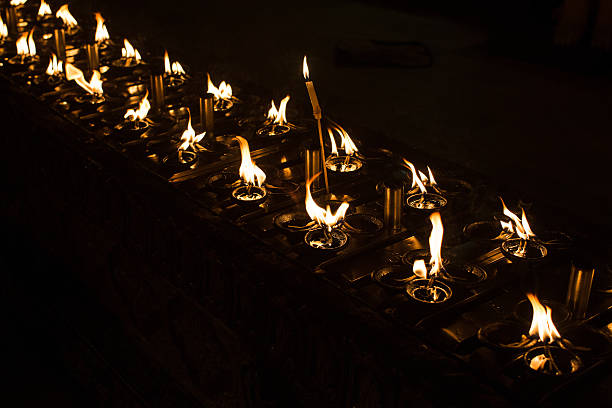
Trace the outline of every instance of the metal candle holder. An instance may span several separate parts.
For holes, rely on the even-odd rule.
[[[535,261],[540,260],[547,256],[548,251],[545,245],[536,240],[526,240],[518,238],[514,238],[503,241],[501,245],[501,249],[504,254],[505,255],[512,260],[525,261]]]
[[[432,278],[427,279],[423,278],[419,278],[411,281],[407,286],[406,289],[407,294],[414,299],[420,302],[432,304],[436,304],[446,302],[452,295],[452,291],[450,287],[442,282]]]
[[[358,171],[363,165],[363,161],[357,157],[353,155],[344,155],[342,156],[333,156],[329,158],[326,162],[326,167],[331,171],[341,173],[348,173]]]
[[[242,185],[232,190],[232,195],[233,199],[239,202],[243,203],[258,204],[262,202],[266,199],[267,195],[267,190],[263,187],[252,185]]]
[[[431,210],[433,211],[438,210],[446,206],[448,202],[447,199],[440,195],[435,193],[418,193],[408,197],[406,202],[409,207],[419,210]]]
[[[523,360],[526,366],[535,373],[550,376],[564,376],[572,374],[578,371],[583,365],[582,361],[579,356],[567,349],[554,345],[539,345],[528,350],[523,356]]]
[[[312,248],[323,250],[339,250],[346,246],[349,240],[348,235],[339,229],[335,228],[330,231],[324,227],[322,228],[316,228],[309,231],[305,236],[304,241]]]
[[[289,125],[283,124],[276,124],[272,123],[264,126],[256,131],[257,135],[262,136],[278,136],[286,134],[290,132],[291,128]]]

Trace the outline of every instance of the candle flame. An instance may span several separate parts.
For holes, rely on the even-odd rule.
[[[134,110],[135,109],[129,109],[124,116],[124,118],[130,121],[141,121],[145,119],[149,111],[151,106],[148,100],[148,91],[147,89],[145,96],[140,100],[138,109]]]
[[[550,308],[541,304],[537,297],[533,294],[527,292],[527,296],[533,308],[533,316],[531,326],[529,330],[529,335],[534,336],[537,334],[540,340],[545,343],[551,343],[561,338],[560,334],[556,328],[552,320],[552,312]]]
[[[307,58],[305,54],[303,61],[303,75],[305,80],[308,81],[309,79],[309,70],[307,62]]]
[[[438,211],[430,215],[430,220],[432,224],[432,230],[430,234],[429,240],[430,258],[429,262],[430,270],[428,271],[424,260],[420,259],[416,260],[413,265],[413,273],[420,278],[426,278],[430,276],[437,276],[442,268],[443,262],[441,252],[444,230],[440,214]]]
[[[11,6],[20,6],[24,5],[27,1],[28,0],[11,0],[10,3]]]
[[[260,187],[266,181],[266,175],[255,163],[251,158],[248,141],[242,137],[236,135],[235,139],[239,142],[242,160],[239,173],[244,182],[250,185],[256,185]]]
[[[29,33],[22,33],[20,37],[16,42],[17,54],[24,56],[35,56],[37,52],[35,43],[33,37],[34,28],[32,28]]]
[[[426,176],[422,171],[417,171],[414,165],[406,159],[404,157],[403,161],[403,165],[411,170],[412,179],[412,183],[411,188],[418,187],[422,194],[427,193],[427,186],[433,187],[437,185],[437,183],[435,179],[432,171],[429,166],[427,168],[429,176]]]
[[[221,82],[218,89],[214,84],[211,79],[210,74],[207,73],[207,82],[208,88],[207,92],[213,94],[216,100],[222,99],[223,100],[232,100],[232,89],[230,85],[224,81]]]
[[[172,65],[170,62],[169,56],[167,50],[165,50],[164,57],[164,66],[165,74],[170,75],[185,75],[185,71],[181,65],[178,61],[172,62]]]
[[[99,95],[103,94],[101,75],[99,71],[94,70],[91,78],[89,82],[84,79],[84,75],[82,71],[69,63],[65,63],[66,80],[73,80],[81,87],[90,94]]]
[[[267,115],[268,123],[272,123],[282,125],[287,123],[286,114],[286,108],[287,104],[290,99],[289,94],[283,99],[281,100],[278,111],[275,105],[274,100],[272,100],[270,109]]]
[[[141,56],[137,49],[134,48],[128,40],[127,38],[124,38],[124,46],[122,49],[122,57],[128,59],[132,58],[138,61],[142,60],[141,59]]]
[[[193,150],[197,150],[195,144],[202,140],[206,133],[206,132],[196,135],[191,123],[191,115],[188,109],[188,115],[189,115],[187,128],[183,133],[180,139],[181,143],[178,148],[179,152],[187,150],[190,148]]]
[[[524,209],[522,209],[522,216],[520,220],[518,216],[508,209],[501,197],[499,197],[503,207],[503,214],[509,217],[511,220],[509,223],[501,221],[502,228],[506,231],[511,232],[516,232],[519,238],[523,240],[527,240],[531,239],[536,236],[531,229],[526,217]],[[511,224],[514,223],[514,226]]]
[[[7,26],[2,19],[0,15],[0,39],[5,39],[8,35],[8,28]]]
[[[38,16],[42,17],[47,15],[51,15],[52,13],[50,6],[47,4],[45,0],[41,0],[40,6],[38,12]]]
[[[332,128],[328,127],[328,132],[332,141],[332,154],[338,156],[338,152],[335,141],[333,135],[333,131],[335,131],[339,134],[341,142],[340,146],[345,152],[346,156],[351,156],[358,151],[356,146],[350,137],[347,131],[339,125],[333,121],[329,120]]]
[[[51,76],[59,74],[63,72],[63,64],[61,60],[59,61],[54,53],[52,53],[48,67],[46,71],[47,75]]]
[[[320,227],[331,231],[339,222],[343,220],[349,207],[349,203],[343,201],[334,214],[328,204],[325,210],[317,204],[312,197],[310,187],[312,183],[321,173],[318,173],[308,180],[306,184],[306,193],[305,202],[306,210],[311,219],[315,221]]]
[[[98,12],[94,13],[94,14],[96,21],[95,41],[98,42],[103,42],[109,39],[110,38],[109,33],[105,24],[105,21],[101,14],[101,13]]]
[[[68,5],[69,4],[64,4],[64,5],[60,7],[56,13],[56,17],[61,18],[64,24],[70,29],[75,27],[79,25],[77,21],[72,15],[69,10]]]

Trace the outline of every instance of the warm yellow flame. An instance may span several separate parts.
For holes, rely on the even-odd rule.
[[[110,38],[109,33],[105,24],[105,21],[101,14],[101,13],[98,12],[94,13],[94,14],[97,24],[96,26],[95,39],[96,42],[103,42],[109,39]]]
[[[412,184],[411,188],[413,188],[417,185],[421,192],[422,193],[426,193],[427,191],[425,186],[423,182],[418,175],[415,166],[410,162],[404,158],[403,160],[404,162],[404,166],[409,168],[411,170],[412,174]]]
[[[40,16],[42,17],[46,15],[51,15],[52,13],[50,6],[44,1],[46,0],[41,0],[41,3],[38,12],[38,16]]]
[[[145,96],[140,100],[138,109],[134,110],[135,109],[129,109],[124,116],[124,118],[133,121],[137,121],[137,120],[141,121],[145,119],[149,111],[151,106],[148,100],[148,91],[147,89]]]
[[[526,215],[522,208],[522,219],[521,219],[507,208],[502,198],[500,196],[500,201],[502,202],[503,210],[503,214],[509,217],[514,224],[514,230],[521,240],[528,240],[536,236],[531,229],[527,220]],[[502,227],[504,227],[505,223],[502,223]]]
[[[167,50],[165,50],[164,55],[164,68],[165,74],[170,75],[185,75],[185,72],[183,68],[179,62],[177,61],[170,63],[170,59]]]
[[[500,220],[500,223],[503,231],[507,232],[511,234],[514,234],[514,230],[512,221],[506,222],[502,220]]]
[[[535,294],[527,293],[527,296],[533,308],[533,316],[531,326],[529,330],[529,335],[531,336],[538,335],[540,340],[545,343],[551,343],[561,338],[561,336],[557,330],[552,320],[551,315],[552,312],[550,308],[541,304]]]
[[[287,104],[290,99],[290,97],[288,94],[280,103],[278,111],[275,105],[274,100],[272,100],[270,109],[267,115],[268,121],[277,124],[282,125],[287,123],[286,114],[286,108]]]
[[[444,231],[441,217],[439,212],[435,212],[430,215],[430,220],[432,224],[432,230],[430,234],[429,241],[430,258],[429,263],[430,270],[428,271],[424,260],[420,259],[416,260],[413,265],[413,273],[419,277],[424,278],[431,276],[436,276],[441,271],[443,262],[441,252]]]
[[[50,58],[50,62],[46,71],[47,74],[51,76],[59,74],[64,71],[63,70],[63,65],[61,60],[59,61],[54,53],[53,52]]]
[[[224,81],[220,84],[218,88],[213,84],[209,74],[207,74],[208,93],[214,94],[216,100],[222,99],[223,100],[232,100],[232,90],[231,86]]]
[[[338,156],[338,152],[336,143],[334,138],[332,129],[330,128],[328,128],[328,133],[330,137],[331,149],[331,155],[333,155]]]
[[[73,80],[86,91],[91,94],[99,95],[103,94],[101,75],[99,71],[95,70],[89,82],[84,79],[84,75],[82,71],[70,63],[66,63],[65,68],[66,76],[67,80]]]
[[[28,33],[22,33],[20,37],[16,42],[17,54],[24,56],[32,56],[36,55],[36,46],[33,38],[33,34],[34,28]]]
[[[122,49],[122,57],[128,59],[132,58],[138,61],[140,61],[141,60],[141,56],[138,51],[139,50],[135,49],[127,39],[128,38],[124,38],[124,46]]]
[[[77,21],[72,15],[69,10],[68,5],[69,4],[64,4],[64,5],[60,7],[56,13],[56,17],[61,18],[66,26],[70,29],[75,27],[79,25]]]
[[[321,174],[318,173],[308,180],[306,184],[306,195],[305,202],[306,210],[311,219],[315,221],[321,228],[325,228],[330,231],[342,220],[343,220],[349,207],[348,202],[342,202],[342,203],[334,214],[328,204],[325,210],[316,204],[312,197],[310,187],[311,183]]]
[[[427,166],[429,178],[429,184],[432,186],[437,185],[437,183],[432,172],[432,171],[429,166]]]
[[[171,75],[170,74],[172,73],[171,69],[171,65],[169,57],[167,50],[165,50],[164,55],[164,68],[165,74]]]
[[[260,186],[266,181],[266,175],[251,159],[248,141],[242,137],[236,135],[235,139],[239,142],[242,160],[239,172],[242,179],[249,185],[255,185]]]
[[[417,277],[422,278],[427,278],[427,274],[428,274],[426,265],[424,260],[423,259],[419,259],[414,262],[413,267],[413,272]]]
[[[309,70],[307,62],[307,58],[308,57],[304,56],[303,63],[303,75],[306,81],[310,80],[309,79]]]
[[[183,133],[180,139],[181,143],[178,148],[179,151],[183,151],[189,149],[190,147],[195,151],[195,144],[201,141],[207,132],[196,135],[191,123],[191,118],[190,111],[188,111],[189,115],[188,124],[187,129]]]
[[[27,1],[28,0],[11,0],[10,3],[11,6],[20,6],[24,5]]]
[[[182,66],[178,61],[174,61],[172,64],[172,73],[175,75],[184,75],[186,74]]]
[[[332,131],[336,131],[339,135],[341,139],[341,143],[340,147],[344,150],[346,155],[350,156],[357,152],[358,150],[356,146],[350,137],[347,131],[339,125],[330,120],[332,132],[329,127],[327,132],[330,132],[330,136],[333,140]],[[338,155],[337,149],[334,155]],[[334,152],[332,148],[332,155]],[[335,146],[335,140],[334,143]]]
[[[0,16],[0,39],[3,39],[7,37],[8,35],[8,29],[7,25],[3,22],[2,18]]]

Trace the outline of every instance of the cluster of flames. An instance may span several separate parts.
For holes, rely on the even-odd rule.
[[[358,150],[356,146],[350,137],[347,131],[339,125],[331,120],[328,119],[331,125],[331,126],[327,128],[330,139],[331,145],[331,155],[339,156],[336,142],[334,136],[334,132],[337,132],[339,136],[341,141],[340,148],[344,150],[346,156],[351,156],[358,152]]]
[[[31,57],[35,56],[37,52],[35,43],[33,37],[34,27],[27,33],[22,33],[18,40],[16,42],[17,54],[23,57]]]
[[[127,38],[124,38],[124,45],[122,49],[122,58],[127,59],[133,59],[137,61],[141,61],[141,56],[138,50],[134,48],[128,40]]]
[[[403,161],[403,165],[411,170],[412,178],[412,182],[411,189],[418,188],[422,194],[428,193],[427,188],[429,187],[437,191],[438,191],[437,183],[435,179],[432,171],[428,165],[427,167],[428,175],[426,175],[421,171],[416,169],[414,165],[411,162],[404,158]]]
[[[94,13],[96,21],[95,41],[98,43],[102,43],[110,39],[109,33],[105,24],[105,20],[99,12]]]
[[[503,214],[510,218],[508,222],[501,220],[500,221],[503,236],[510,237],[516,234],[521,240],[526,241],[532,240],[535,236],[527,220],[525,211],[521,207],[521,218],[508,209],[501,197],[500,198],[503,209]]]
[[[286,117],[286,108],[287,104],[290,99],[290,95],[288,95],[282,99],[277,110],[274,100],[273,99],[271,103],[271,107],[268,112],[266,124],[285,125],[288,123]]]
[[[57,57],[54,53],[52,53],[48,67],[46,71],[46,74],[50,76],[58,75],[62,73],[63,71],[63,63],[60,59],[59,61]]]
[[[44,17],[48,15],[52,15],[52,12],[50,6],[44,1],[46,0],[41,0],[40,6],[38,12],[38,16],[40,17]]]
[[[306,210],[311,219],[316,222],[319,227],[325,231],[330,232],[343,220],[349,207],[349,203],[343,201],[335,213],[331,209],[328,204],[325,209],[319,206],[312,197],[310,188],[315,179],[320,176],[319,172],[306,182],[306,191],[305,204]]]
[[[206,132],[196,135],[195,131],[192,126],[191,121],[191,115],[189,110],[189,114],[187,128],[183,133],[181,137],[179,147],[178,146],[179,159],[183,152],[191,149],[193,151],[197,150],[196,144],[200,142],[205,136]]]
[[[70,81],[70,80],[74,80],[78,85],[90,94],[99,96],[103,95],[102,81],[100,71],[94,70],[90,81],[85,80],[83,72],[70,63],[65,63],[65,69],[66,79]]]
[[[151,107],[151,106],[148,100],[148,89],[143,98],[139,102],[139,107],[136,109],[128,109],[123,118],[131,122],[142,121],[145,119]]]
[[[232,88],[229,84],[224,81],[221,82],[218,88],[214,85],[211,79],[210,74],[207,73],[207,92],[214,95],[215,100],[220,100],[231,101],[233,97]]]
[[[63,22],[68,29],[72,29],[77,27],[78,26],[78,22],[77,21],[72,15],[69,10],[68,5],[69,4],[65,4],[60,7],[56,13],[56,17],[62,19]]]
[[[164,57],[164,62],[165,74],[167,75],[171,75],[184,76],[185,72],[183,68],[179,62],[175,61],[171,63],[170,60],[167,50],[165,50]]]
[[[241,164],[239,170],[240,178],[249,186],[256,186],[261,187],[266,179],[265,173],[255,163],[251,158],[249,146],[247,140],[240,136],[235,137],[239,144],[241,153]]]

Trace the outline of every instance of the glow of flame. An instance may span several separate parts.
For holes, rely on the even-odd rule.
[[[528,240],[536,236],[531,229],[527,220],[526,215],[522,208],[522,219],[521,219],[507,208],[502,198],[500,197],[501,202],[503,207],[503,214],[509,217],[514,224],[514,230],[521,240]],[[502,222],[502,228],[506,229],[504,226],[508,224]],[[506,230],[511,231],[510,228]]]
[[[72,15],[69,10],[68,5],[69,4],[64,4],[64,5],[60,7],[56,13],[56,17],[61,18],[66,26],[70,29],[75,27],[79,25],[77,21]]]
[[[28,0],[11,0],[10,3],[11,6],[20,6],[24,5],[27,1]]]
[[[7,25],[3,22],[2,18],[0,16],[0,39],[3,39],[7,37],[8,35],[8,29]]]
[[[170,60],[169,57],[167,50],[165,50],[164,55],[164,68],[165,74],[169,75],[172,73]]]
[[[236,135],[235,139],[239,142],[242,160],[239,172],[242,179],[249,185],[255,185],[260,186],[266,181],[266,175],[251,159],[248,141],[242,137]]]
[[[413,265],[413,272],[417,277],[425,279],[426,278],[428,273],[426,265],[424,260],[422,259],[416,259]]]
[[[437,183],[432,172],[432,171],[429,166],[427,166],[429,178],[429,184],[432,186],[437,185]]]
[[[336,143],[334,138],[332,129],[330,128],[328,128],[328,133],[330,137],[331,149],[331,155],[333,155],[338,156],[338,152]]]
[[[93,73],[91,78],[89,82],[84,79],[84,75],[82,71],[70,63],[66,63],[65,68],[66,76],[67,80],[73,80],[86,91],[91,94],[98,95],[103,95],[103,90],[102,85],[101,76],[100,72],[96,70]]]
[[[425,186],[423,182],[418,175],[415,166],[410,162],[404,158],[403,160],[404,162],[404,166],[410,169],[412,173],[412,184],[411,188],[413,188],[417,185],[421,192],[422,193],[426,193],[427,191]]]
[[[94,13],[94,14],[96,21],[95,41],[98,42],[103,42],[109,39],[110,38],[109,33],[105,24],[105,21],[101,14],[101,13],[98,12]]]
[[[124,46],[122,49],[122,57],[128,59],[132,58],[138,61],[140,61],[141,60],[141,56],[138,51],[139,50],[135,49],[127,39],[128,38],[124,38]]]
[[[59,74],[64,71],[63,70],[63,64],[61,60],[59,61],[54,53],[53,52],[50,58],[50,62],[46,71],[46,74],[51,76]]]
[[[552,320],[551,315],[552,312],[550,308],[541,304],[537,297],[533,294],[527,292],[527,297],[531,303],[533,310],[533,316],[531,326],[529,330],[529,335],[532,336],[538,335],[540,340],[545,343],[551,343],[561,338],[560,334],[557,330]]]
[[[430,215],[430,220],[432,224],[432,230],[429,237],[430,259],[429,263],[430,269],[428,273],[427,267],[424,260],[420,259],[416,260],[413,265],[413,273],[420,278],[426,278],[430,276],[436,276],[442,268],[442,259],[441,252],[443,236],[443,226],[440,214],[438,211]]]
[[[207,132],[196,135],[191,123],[191,118],[190,111],[188,111],[189,115],[188,123],[187,128],[183,133],[180,139],[181,143],[178,148],[179,151],[184,151],[190,148],[195,149],[195,144],[201,141]]]
[[[34,28],[28,33],[23,33],[17,41],[16,43],[17,53],[18,55],[27,56],[32,56],[36,55],[36,46],[33,38],[33,34]]]
[[[209,74],[207,72],[207,82],[208,88],[207,92],[213,94],[216,100],[222,99],[223,100],[232,100],[232,90],[231,86],[224,81],[220,83],[219,88],[218,88],[213,84]]]
[[[135,109],[129,109],[124,116],[124,118],[130,121],[141,121],[145,119],[149,111],[151,106],[148,100],[148,91],[147,89],[145,96],[140,100],[138,109],[134,110]]]
[[[283,99],[281,100],[278,111],[275,105],[274,100],[272,100],[270,109],[268,112],[267,117],[268,121],[277,124],[282,125],[287,123],[286,116],[286,108],[287,104],[290,99],[289,94]]]
[[[178,61],[172,62],[172,65],[170,62],[169,56],[167,50],[165,50],[164,57],[164,66],[165,74],[170,75],[178,75],[180,76],[185,75],[185,71],[181,65]]]
[[[42,17],[47,15],[51,15],[52,13],[50,6],[44,1],[46,0],[41,0],[41,3],[38,12],[38,16]]]
[[[309,79],[309,70],[307,62],[307,58],[308,57],[304,56],[303,63],[303,75],[305,80],[308,81]]]
[[[331,131],[329,127],[328,130],[331,138],[333,139],[333,131],[336,131],[339,135],[341,139],[341,148],[344,149],[346,155],[350,156],[357,152],[358,150],[356,146],[350,137],[347,131],[336,123],[330,120],[331,126]],[[332,146],[332,154],[334,154],[333,146],[335,145],[335,139]],[[335,156],[339,155],[337,149],[335,149]]]
[[[317,204],[312,197],[310,187],[312,183],[320,174],[319,172],[306,182],[306,195],[305,202],[306,210],[311,219],[315,221],[321,228],[325,228],[330,231],[342,220],[343,220],[349,207],[348,202],[343,202],[334,214],[328,204],[325,210]]]

